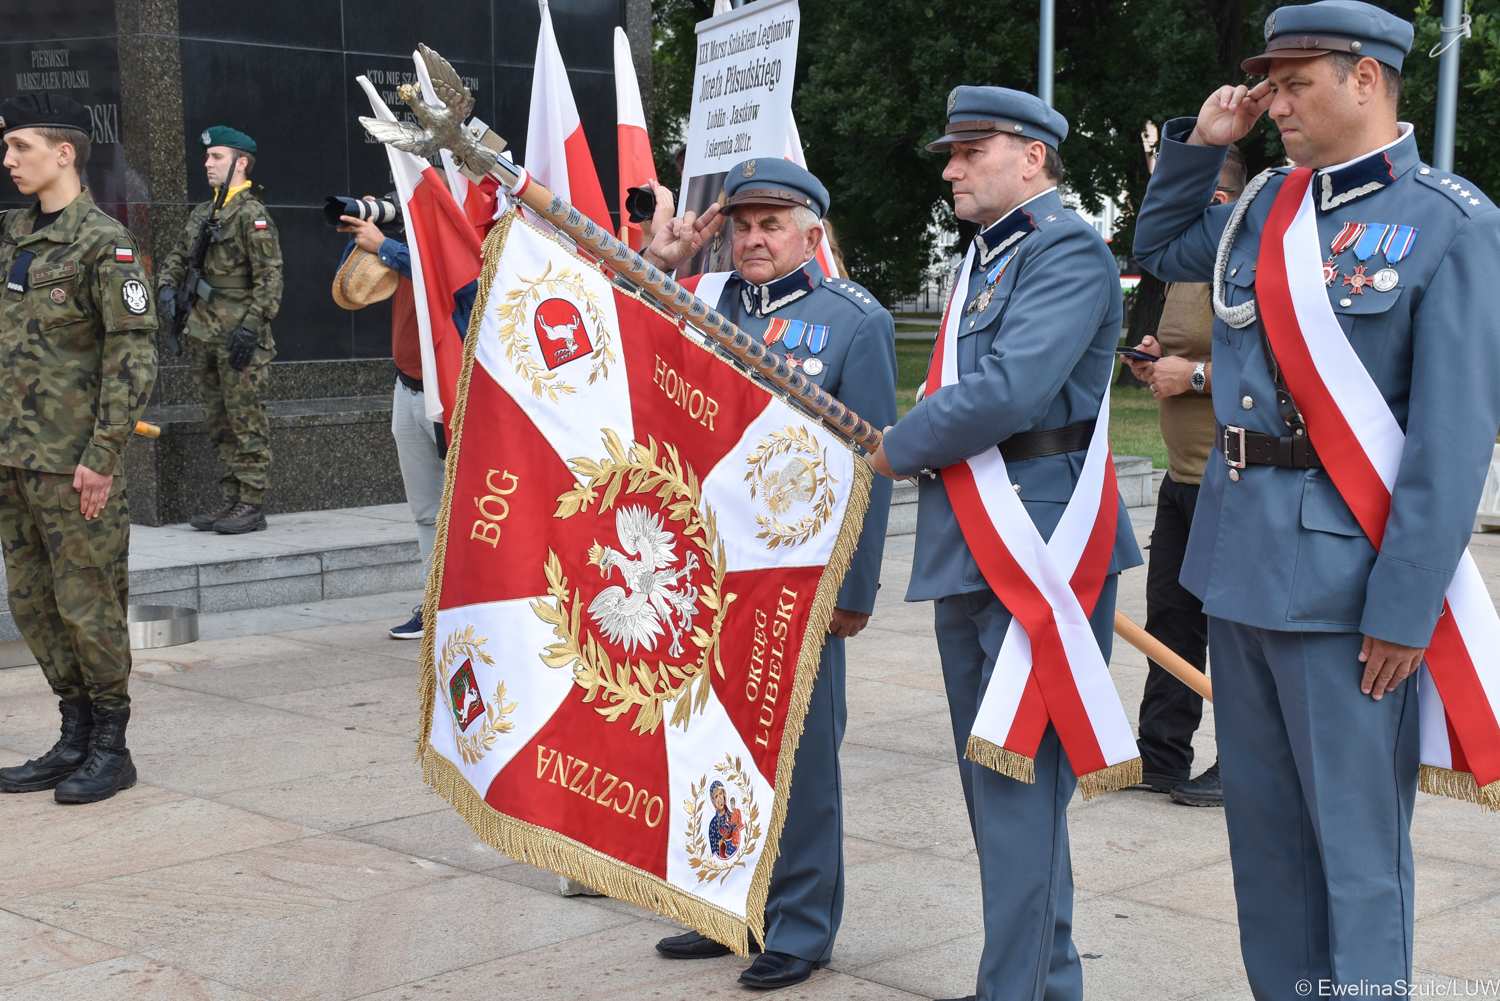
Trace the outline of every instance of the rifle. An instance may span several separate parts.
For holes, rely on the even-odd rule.
[[[207,303],[211,298],[214,290],[202,278],[204,264],[210,240],[217,238],[219,225],[217,216],[225,201],[230,186],[227,179],[219,187],[208,216],[197,233],[182,280],[172,291],[172,310],[165,337],[167,345],[177,356],[182,354],[181,339],[187,320],[200,298]]]

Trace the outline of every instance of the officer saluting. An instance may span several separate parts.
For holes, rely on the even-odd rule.
[[[190,340],[190,368],[205,407],[205,421],[225,471],[220,480],[223,502],[216,510],[192,517],[193,528],[223,534],[241,534],[267,528],[263,507],[271,458],[266,400],[271,362],[276,353],[270,325],[278,312],[283,290],[282,260],[277,231],[262,201],[263,189],[249,180],[258,147],[248,135],[226,126],[214,126],[201,133],[209,182],[216,190],[227,183],[227,197],[215,217],[213,199],[197,206],[159,275],[164,318],[171,321],[174,297],[186,274],[193,245],[204,225],[216,226],[209,241],[199,298],[184,326]]]
[[[816,259],[830,194],[809,171],[783,159],[758,159],[734,165],[725,181],[735,272],[686,279],[683,284],[802,371],[806,377],[876,426],[891,422],[896,414],[893,316],[857,283],[824,274]],[[889,510],[891,483],[875,481],[858,544],[836,602],[796,756],[791,798],[767,901],[765,951],[739,978],[748,987],[771,988],[800,983],[829,961],[843,911],[842,813],[838,753],[846,723],[844,638],[862,631],[874,606]],[[644,256],[657,267],[669,272],[699,249],[724,223],[717,204],[698,218],[673,219],[671,193],[657,184],[656,236]],[[725,955],[729,949],[695,932],[662,940],[656,948],[666,957],[688,959]]]
[[[943,176],[952,183],[958,218],[980,223],[968,272],[958,275],[948,316],[956,323],[953,366],[954,380],[927,394],[885,437],[870,464],[886,477],[957,467],[952,487],[948,472],[920,477],[918,531],[908,601],[935,600],[935,623],[963,787],[980,861],[985,921],[977,997],[1081,999],[1083,970],[1071,940],[1073,888],[1065,810],[1079,780],[1050,722],[1034,756],[1034,781],[1021,781],[967,759],[969,739],[1013,614],[995,593],[1010,582],[983,574],[955,511],[962,469],[999,449],[1014,490],[1043,540],[1052,538],[1078,482],[1111,374],[1123,311],[1117,266],[1101,236],[1064,205],[1057,191],[1063,168],[1057,149],[1068,132],[1067,119],[1034,96],[1003,88],[962,86],[950,94],[946,133],[927,148],[951,155]],[[1089,622],[1106,663],[1110,654],[1117,572],[1143,562],[1118,495],[1094,517],[1115,521],[1115,540]]]
[[[1414,38],[1412,25],[1368,3],[1328,0],[1277,9],[1266,22],[1267,51],[1241,65],[1270,77],[1252,89],[1225,86],[1209,97],[1195,119],[1169,121],[1137,226],[1134,255],[1166,281],[1214,281],[1213,399],[1223,452],[1208,465],[1181,576],[1208,613],[1221,769],[1244,961],[1255,998],[1284,998],[1298,981],[1390,991],[1411,978],[1414,885],[1410,831],[1419,767],[1418,680],[1403,682],[1425,657],[1441,687],[1438,639],[1466,607],[1458,601],[1444,622],[1444,600],[1465,552],[1500,419],[1500,340],[1493,335],[1500,304],[1500,212],[1471,182],[1420,163],[1413,126],[1397,121],[1402,61]],[[1252,181],[1237,206],[1208,207],[1227,144],[1244,137],[1262,113],[1270,114],[1297,169],[1279,168]],[[1447,697],[1458,737],[1471,706]],[[1423,738],[1448,742],[1440,711]],[[1430,711],[1424,674],[1422,717]]]
[[[5,213],[0,229],[0,274],[7,276],[0,302],[0,524],[11,613],[60,702],[62,737],[43,757],[0,770],[0,791],[25,792],[54,789],[57,802],[80,803],[106,799],[137,781],[125,738],[130,712],[128,681],[131,664],[127,624],[129,520],[122,455],[156,378],[155,317],[146,277],[129,231],[96,207],[80,176],[89,158],[91,119],[88,109],[63,95],[27,94],[0,104],[6,167],[22,194],[39,196],[37,206]]]

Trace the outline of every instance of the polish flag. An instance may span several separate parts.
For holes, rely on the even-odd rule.
[[[492,174],[486,175],[478,185],[473,182],[461,172],[449,151],[443,148],[440,153],[451,191],[457,203],[476,230],[482,243],[495,222],[509,206],[509,199],[499,192],[499,182]],[[482,135],[487,126],[477,118],[470,118],[470,125],[477,128]]]
[[[481,243],[477,232],[454,198],[442,173],[426,161],[386,144],[390,165],[405,217],[422,364],[426,415],[433,422],[444,422],[452,413],[463,356],[463,341],[450,316],[455,308],[455,294],[481,274]],[[397,120],[366,77],[355,78],[370,99],[375,117],[389,122]],[[438,104],[420,54],[413,54],[425,98],[429,104]]]
[[[535,62],[526,147],[526,168],[535,179],[597,223],[607,232],[613,231],[609,213],[557,44],[547,0],[539,0],[541,19]]]
[[[619,179],[620,239],[634,249],[641,249],[642,231],[639,224],[630,222],[625,208],[628,189],[657,181],[644,112],[628,40],[623,28],[616,26],[614,37],[614,66],[617,102]]]
[[[789,112],[786,150],[784,158],[806,169],[806,162],[794,116]],[[835,259],[827,234],[825,225],[823,238],[815,256],[825,275],[831,277],[841,277],[835,267]]]

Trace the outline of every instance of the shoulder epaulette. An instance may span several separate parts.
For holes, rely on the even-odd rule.
[[[865,313],[870,313],[882,308],[879,302],[866,290],[856,282],[849,279],[833,277],[824,277],[824,287],[836,292],[853,302]]]
[[[1416,170],[1415,176],[1418,182],[1445,193],[1467,216],[1471,217],[1495,209],[1494,205],[1486,195],[1470,182],[1458,175],[1423,165]]]

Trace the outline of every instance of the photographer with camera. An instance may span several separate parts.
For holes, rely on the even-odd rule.
[[[185,334],[191,374],[203,400],[205,424],[225,470],[220,480],[223,502],[217,509],[193,516],[192,528],[224,534],[242,534],[267,528],[263,507],[271,458],[266,402],[270,363],[276,353],[270,325],[278,311],[283,292],[282,259],[277,232],[262,201],[263,189],[249,180],[258,146],[248,135],[226,126],[214,126],[201,133],[207,175],[216,197],[195,207],[177,244],[160,269],[159,306],[167,347],[180,356]]]
[[[392,304],[392,356],[396,369],[391,427],[408,501],[417,528],[419,553],[425,569],[432,553],[445,476],[446,441],[443,426],[427,420],[418,322],[411,273],[409,246],[386,235],[380,225],[393,222],[399,213],[395,201],[367,195],[362,199],[329,197],[324,212],[332,223],[336,218],[338,231],[352,235],[333,285],[334,298],[344,309],[358,309],[390,297]],[[467,332],[469,316],[478,288],[473,282],[458,293],[452,319],[462,337]],[[392,639],[421,640],[423,633],[421,607],[417,606],[408,621],[389,630]]]

